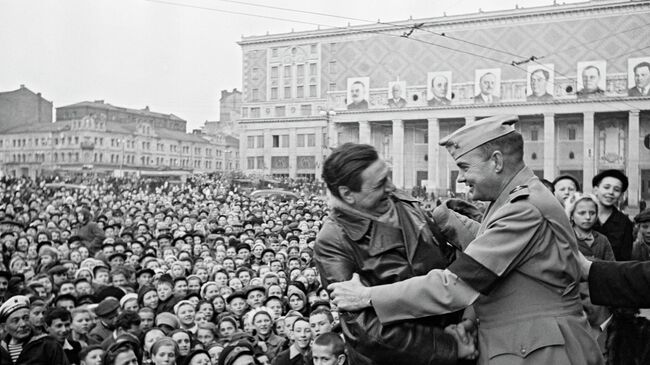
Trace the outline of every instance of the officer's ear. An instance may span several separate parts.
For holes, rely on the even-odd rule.
[[[346,203],[350,205],[354,205],[355,201],[352,190],[349,187],[345,186],[339,186],[338,188],[341,199]]]
[[[504,156],[502,152],[498,150],[497,150],[492,153],[490,159],[493,163],[494,167],[494,172],[499,173],[503,172],[504,166]]]
[[[342,355],[338,355],[337,360],[337,365],[344,365],[346,361],[346,355],[344,354],[340,354]]]

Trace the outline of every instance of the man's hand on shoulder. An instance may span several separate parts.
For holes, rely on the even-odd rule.
[[[339,310],[346,311],[359,311],[372,306],[371,301],[370,288],[363,285],[358,274],[354,273],[351,279],[347,281],[330,284],[327,288],[330,290],[333,301]]]

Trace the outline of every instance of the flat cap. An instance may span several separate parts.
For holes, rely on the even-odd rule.
[[[639,223],[650,222],[650,209],[646,209],[638,214],[634,219],[635,223]]]
[[[456,159],[484,144],[511,133],[515,132],[514,123],[518,122],[518,117],[515,115],[501,115],[486,118],[464,126],[440,140],[439,144],[445,147],[454,159]]]
[[[112,314],[117,312],[120,306],[118,299],[112,298],[106,298],[99,303],[95,310],[96,315],[100,317],[108,317]]]
[[[592,182],[592,186],[595,187],[599,185],[603,179],[607,177],[611,177],[617,179],[621,181],[622,187],[621,185],[622,190],[621,193],[624,193],[628,188],[629,182],[627,176],[622,172],[618,170],[612,169],[608,169],[610,170],[605,170],[593,177]]]

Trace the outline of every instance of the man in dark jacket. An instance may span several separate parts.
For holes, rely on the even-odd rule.
[[[7,336],[0,342],[0,364],[43,365],[57,364],[58,365],[68,365],[69,363],[62,346],[52,337],[47,335],[34,335],[32,328],[29,321],[29,299],[24,296],[13,296],[0,306],[0,324]]]
[[[347,143],[334,150],[324,164],[323,177],[332,195],[330,203],[331,213],[318,235],[315,247],[315,261],[321,275],[323,285],[349,280],[357,272],[366,285],[380,285],[404,280],[417,275],[422,275],[435,268],[444,268],[449,264],[453,251],[446,243],[435,239],[425,213],[419,207],[418,202],[407,195],[397,192],[389,177],[387,164],[379,158],[373,146]],[[444,330],[446,326],[455,324],[461,320],[461,313],[429,317],[415,321],[408,321],[384,326],[380,323],[374,310],[369,308],[358,313],[346,312],[341,313],[342,329],[348,343],[363,355],[368,357],[378,364],[406,363],[411,364],[455,364],[459,357],[472,356],[474,345],[459,345],[454,336]]]
[[[90,254],[93,255],[101,249],[102,242],[105,238],[105,234],[98,224],[92,221],[92,216],[89,210],[83,208],[78,214],[77,219],[80,227],[77,234],[80,237],[87,243]]]

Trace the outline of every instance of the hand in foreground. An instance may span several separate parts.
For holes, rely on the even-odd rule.
[[[358,311],[371,306],[370,303],[370,289],[362,284],[358,274],[354,273],[351,279],[348,281],[330,284],[328,287],[331,293],[330,295],[334,303],[340,311]]]
[[[462,323],[458,325],[450,325],[445,328],[444,332],[453,336],[457,343],[457,355],[459,359],[476,359],[478,355],[478,351],[474,337],[470,334],[466,332],[465,327]]]
[[[590,269],[592,262],[585,257],[582,253],[578,251],[576,254],[576,257],[578,261],[581,272],[581,281],[588,281],[588,277]]]

